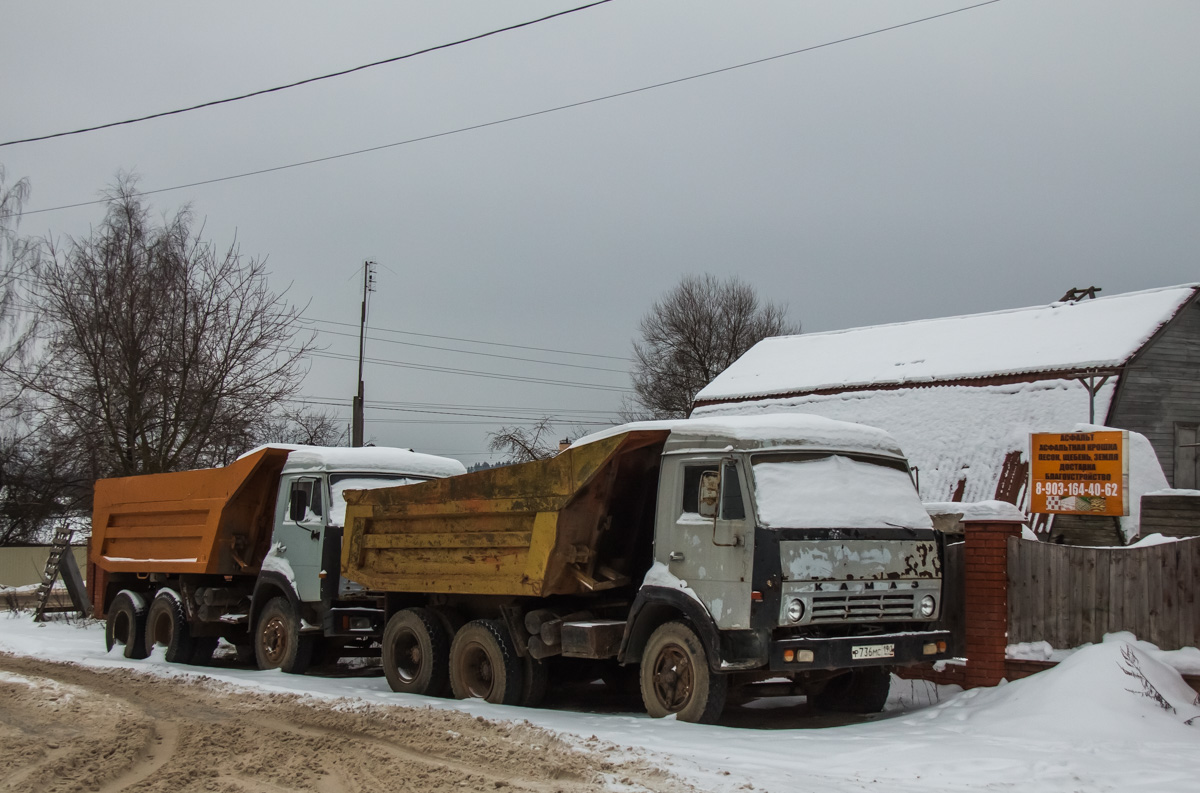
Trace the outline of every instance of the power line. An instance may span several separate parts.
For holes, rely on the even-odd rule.
[[[529,421],[537,416],[525,415],[511,415],[453,411],[428,408],[415,408],[384,406],[375,405],[366,407],[372,410],[419,413],[424,414],[459,416],[475,418],[489,418],[521,422]],[[599,421],[596,416],[590,416],[581,419],[577,419],[566,416],[553,416],[549,416],[555,423],[574,424],[591,424],[610,425],[614,422]],[[297,399],[287,401],[298,402],[304,404],[337,407],[344,407],[345,400],[325,402],[310,400]]]
[[[532,25],[587,9],[612,0],[597,0],[589,4],[469,37],[406,54],[338,71],[240,95],[206,102],[178,109],[150,114],[144,116],[67,131],[3,142],[0,147],[21,144],[86,133],[119,126],[133,124],[251,98],[349,74],[382,65],[388,64],[456,46]]]
[[[134,193],[135,198],[213,184],[316,164],[477,130],[662,88],[784,58],[918,24],[996,3],[1001,0],[987,0],[976,4],[890,26],[771,56],[636,88],[531,112],[367,148],[220,177]],[[108,199],[97,199],[22,212],[24,216],[106,203]]]
[[[550,348],[502,343],[466,338],[416,332],[377,327],[371,327],[375,331],[437,339],[504,347],[544,352],[627,361],[634,359],[620,356],[572,351]],[[351,323],[311,318],[301,318],[300,322],[352,327],[358,326]]]
[[[615,392],[627,392],[631,389],[608,385],[513,375],[476,370],[452,368],[375,358],[366,358],[367,362],[378,365],[455,374],[513,381]],[[326,352],[308,351],[303,354],[310,357],[357,361],[357,356]],[[297,352],[293,349],[284,348],[288,352]]]
[[[417,343],[369,335],[365,337],[369,340],[435,350],[444,351],[510,360],[590,370],[628,374],[628,370],[619,370],[610,368],[535,359],[451,348]],[[357,334],[347,333],[338,331],[324,330],[317,328],[315,332],[330,335],[358,338]]]
[[[607,415],[619,415],[620,411],[596,409],[572,408],[537,408],[522,406],[460,404],[440,402],[417,402],[398,400],[385,400],[369,399],[365,401],[368,407],[377,406],[393,406],[427,408],[445,408],[491,410],[499,410],[539,414],[576,413],[583,413]],[[318,403],[331,403],[340,405],[346,401],[342,396],[321,396],[305,395],[292,398],[291,401],[308,401]]]

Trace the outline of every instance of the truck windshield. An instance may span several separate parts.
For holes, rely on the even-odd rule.
[[[906,468],[900,463],[889,465],[883,461],[831,454],[827,455],[756,455],[751,459],[760,526],[768,528],[932,528],[932,522],[921,503]]]
[[[344,495],[345,490],[368,490],[412,484],[427,480],[421,478],[396,475],[383,475],[331,474],[330,479],[331,500],[330,511],[330,521],[331,525],[345,526],[346,503]]]

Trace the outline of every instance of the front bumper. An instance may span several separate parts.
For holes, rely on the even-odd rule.
[[[838,669],[873,666],[902,666],[928,661],[942,660],[952,656],[949,650],[950,632],[943,630],[928,631],[910,631],[863,636],[820,638],[798,637],[771,641],[768,654],[770,671],[795,672],[813,669]],[[785,661],[786,651],[791,651],[791,661]],[[936,651],[928,652],[931,644]]]

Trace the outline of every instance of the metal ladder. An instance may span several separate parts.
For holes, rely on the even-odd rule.
[[[34,615],[34,621],[42,621],[46,613],[78,612],[84,616],[90,616],[92,609],[87,597],[83,579],[71,549],[71,540],[75,530],[65,526],[60,526],[55,531],[50,552],[37,593],[37,605]],[[72,601],[72,606],[49,606],[54,583],[61,575]]]

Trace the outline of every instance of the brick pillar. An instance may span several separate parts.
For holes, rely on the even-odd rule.
[[[965,535],[965,647],[967,658],[965,680],[966,688],[997,685],[1005,675],[1005,652],[1007,644],[1007,539],[1021,534],[1021,523],[991,519],[970,520],[964,517],[963,524]]]

